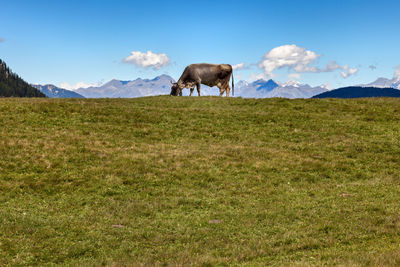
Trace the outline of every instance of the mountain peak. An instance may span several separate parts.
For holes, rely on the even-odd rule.
[[[174,80],[171,76],[164,74],[157,76],[153,79],[151,81],[166,80]]]
[[[81,88],[77,90],[80,94],[86,97],[91,98],[100,98],[104,97],[113,98],[120,97],[127,98],[147,96],[156,95],[166,95],[170,93],[170,87],[171,89],[170,81],[174,79],[167,75],[163,74],[152,79],[146,79],[138,78],[134,80],[126,81],[119,80],[113,79],[106,83],[100,86],[85,88]]]
[[[266,81],[262,79],[258,79],[260,80],[256,80],[253,84],[257,89],[257,91],[267,91],[267,92],[271,91],[280,85],[278,85],[278,84],[271,79],[270,79],[267,81]]]
[[[299,87],[302,85],[299,81],[293,80],[288,80],[288,81],[282,84],[281,86],[284,87],[288,86]]]
[[[113,78],[113,79],[103,85],[106,86],[118,86],[122,84],[123,85],[124,83],[128,83],[120,80],[118,80]]]
[[[381,77],[380,77],[373,82],[368,84],[361,85],[361,86],[366,87],[386,88],[391,88],[400,89],[400,79],[398,79],[399,77],[394,77],[393,79],[389,79]]]
[[[83,96],[73,91],[72,91],[66,89],[60,88],[51,84],[42,85],[36,84],[33,85],[33,87],[37,89],[48,97],[53,98],[84,98]]]

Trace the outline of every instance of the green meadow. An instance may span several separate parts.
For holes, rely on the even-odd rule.
[[[134,99],[0,99],[0,266],[45,265],[88,266],[289,266],[297,265],[382,266],[400,265],[400,103],[398,99],[380,98],[341,100],[337,99],[253,99],[206,97],[178,97],[160,96]]]

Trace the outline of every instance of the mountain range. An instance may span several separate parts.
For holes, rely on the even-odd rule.
[[[161,75],[151,79],[145,79],[137,78],[136,80],[128,81],[123,81],[114,79],[108,82],[101,86],[97,87],[80,88],[74,91],[88,98],[128,98],[148,96],[157,95],[164,95],[170,93],[171,81],[174,82],[173,78],[167,75]]]
[[[300,83],[296,81],[289,81],[285,83],[277,83],[272,80],[264,81],[266,80],[258,80],[251,83],[245,81],[241,81],[236,84],[235,88],[238,92],[238,96],[249,98],[268,98],[272,97],[295,98],[309,98],[315,95],[329,90],[325,87],[321,86],[313,87],[309,85]]]
[[[389,88],[400,89],[400,77],[395,77],[391,79],[383,78],[379,78],[375,81],[371,83],[362,85],[360,86],[366,87],[370,87],[385,88]]]
[[[126,98],[139,97],[157,95],[165,95],[170,93],[171,82],[176,82],[173,78],[167,75],[161,75],[151,79],[143,79],[139,78],[131,81],[112,80],[101,86],[96,87],[80,88],[74,91],[88,98],[119,98],[117,97]],[[272,80],[259,80],[252,82],[240,81],[235,84],[235,96],[250,98],[284,97],[287,98],[309,98],[317,94],[327,91],[328,89],[322,86],[312,87],[306,84],[301,84],[295,81],[279,84]],[[201,95],[219,95],[219,89],[216,87],[211,88],[202,84],[201,89]],[[189,95],[189,90],[184,88],[183,95]],[[197,95],[196,89],[193,95]]]
[[[152,79],[144,79],[138,78],[134,80],[123,81],[114,79],[100,86],[84,88],[80,88],[74,91],[59,88],[53,85],[33,85],[38,89],[49,97],[73,97],[102,98],[129,98],[159,95],[168,95],[170,92],[171,82],[176,82],[171,76],[163,74]],[[268,98],[272,97],[295,98],[310,98],[314,96],[329,92],[328,88],[324,86],[319,86],[313,87],[307,84],[302,84],[293,80],[283,83],[276,82],[272,80],[264,80],[260,79],[253,82],[240,81],[235,84],[235,96],[247,98]],[[365,93],[365,98],[375,94],[380,95],[383,91],[359,90],[362,87],[392,88],[396,89],[400,89],[400,78],[394,78],[392,79],[380,78],[374,82],[356,87],[348,87],[350,88],[338,94],[343,96],[344,93],[359,95]],[[201,89],[201,95],[219,95],[219,89],[215,87],[211,88],[202,84]],[[189,95],[189,90],[184,88],[183,95]],[[352,93],[348,90],[357,90],[357,92]],[[198,95],[195,89],[194,95]],[[390,95],[392,93],[386,92]]]
[[[44,85],[31,85],[22,80],[19,76],[13,73],[1,59],[0,62],[0,97],[3,96],[25,96],[59,98],[129,98],[159,95],[166,95],[170,94],[171,82],[176,82],[171,76],[163,74],[152,79],[144,79],[138,78],[134,80],[123,81],[114,79],[100,86],[95,87],[81,88],[74,91],[63,89],[50,84]],[[317,86],[315,87],[292,80],[285,83],[279,83],[272,80],[265,80],[261,79],[253,82],[241,81],[235,84],[235,96],[250,98],[268,98],[272,97],[293,98],[310,98],[315,96],[316,98],[333,97],[347,98],[383,96],[394,97],[398,97],[400,92],[400,75],[397,71],[392,79],[380,78],[371,83],[357,86],[336,89],[331,91],[324,86]],[[219,89],[215,87],[211,88],[202,84],[201,89],[201,95],[219,95]],[[185,89],[182,95],[189,95],[189,90]]]
[[[33,84],[32,86],[37,89],[48,97],[51,98],[83,98],[85,97],[73,91],[68,90],[60,88],[50,84],[45,85],[41,85]]]

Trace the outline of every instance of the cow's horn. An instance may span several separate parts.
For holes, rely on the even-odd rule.
[[[174,84],[171,79],[170,82],[172,84]]]

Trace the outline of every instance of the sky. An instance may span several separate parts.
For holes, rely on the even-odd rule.
[[[272,79],[281,82],[295,80],[315,86],[324,84],[334,88],[351,85],[369,83],[380,77],[392,78],[396,68],[400,63],[400,0],[309,0],[273,0],[224,1],[220,0],[187,1],[171,1],[75,0],[64,1],[42,0],[0,0],[0,57],[15,72],[28,82],[38,84],[52,84],[69,89],[102,84],[112,79],[131,80],[138,78],[152,78],[165,73],[177,80],[186,66],[193,63],[226,63],[234,66],[235,81],[241,80]]]

